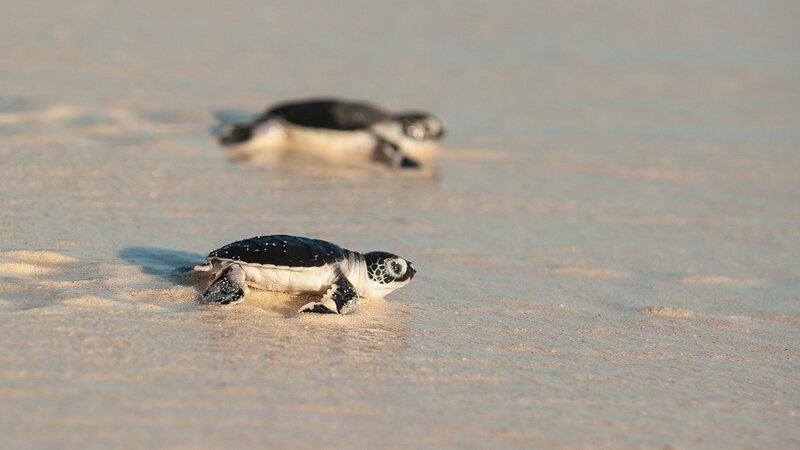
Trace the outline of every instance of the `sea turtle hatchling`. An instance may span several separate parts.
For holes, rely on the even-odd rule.
[[[392,167],[416,168],[429,163],[433,160],[438,140],[444,136],[444,125],[438,118],[426,112],[410,111],[393,114],[369,103],[332,99],[310,99],[283,103],[271,107],[251,121],[226,125],[221,131],[218,137],[221,144],[227,146],[245,144],[249,147],[270,150],[277,148],[292,149],[328,156],[341,154],[342,158],[358,156],[385,161]]]
[[[309,303],[301,307],[298,312],[332,313],[347,314],[357,309],[360,297],[381,298],[410,282],[416,272],[412,263],[392,253],[377,251],[361,253],[345,249],[326,241],[288,235],[271,235],[254,237],[231,243],[209,253],[204,264],[193,267],[198,271],[211,272],[216,277],[202,295],[205,301],[226,304],[240,303],[249,291],[248,286],[261,289],[294,293],[311,293],[324,294],[319,301]]]

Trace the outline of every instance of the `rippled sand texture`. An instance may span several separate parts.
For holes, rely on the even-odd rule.
[[[0,16],[0,192],[0,432],[2,447],[353,448],[707,447],[800,448],[800,83],[800,9],[795,2],[510,3],[233,3],[80,1],[48,4],[14,2]],[[254,114],[275,100],[326,93],[368,99],[392,109],[425,108],[443,117],[448,125],[438,180],[401,175],[378,169],[289,157],[258,165],[236,160],[212,141],[216,113]],[[356,250],[390,250],[411,259],[420,272],[409,286],[346,317],[292,315],[308,298],[259,291],[233,308],[195,302],[208,279],[184,271],[213,249],[239,238],[265,233],[290,233],[324,238]]]

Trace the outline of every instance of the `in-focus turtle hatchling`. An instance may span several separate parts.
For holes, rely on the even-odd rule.
[[[433,160],[438,140],[444,136],[444,124],[432,114],[419,111],[410,111],[393,114],[369,103],[332,99],[310,99],[284,103],[271,107],[252,121],[226,125],[219,134],[219,142],[224,145],[246,144],[263,149],[288,148],[314,153],[322,153],[328,156],[339,152],[345,158],[359,155],[387,162],[392,167],[416,168]]]
[[[204,263],[193,268],[199,271],[211,272],[216,277],[202,295],[204,300],[224,304],[233,304],[243,301],[249,290],[248,286],[262,289],[295,293],[313,293],[324,294],[319,301],[309,303],[301,307],[298,312],[332,313],[347,314],[354,311],[359,305],[359,298],[381,298],[410,282],[416,272],[411,262],[391,253],[380,251],[361,253],[345,249],[326,241],[288,235],[271,235],[254,237],[231,243],[211,252]]]

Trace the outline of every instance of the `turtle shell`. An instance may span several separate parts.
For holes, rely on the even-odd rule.
[[[366,129],[377,123],[390,117],[387,112],[371,104],[359,102],[352,102],[330,99],[321,99],[308,101],[287,103],[275,106],[262,115],[262,120],[267,120],[274,117],[278,117],[294,125],[317,128],[345,131],[350,131]]]
[[[326,241],[289,235],[270,235],[268,236],[258,236],[231,243],[211,252],[206,259],[211,260],[215,259],[230,260],[244,263],[296,267],[318,267],[339,261],[347,255],[348,251],[332,243]]]

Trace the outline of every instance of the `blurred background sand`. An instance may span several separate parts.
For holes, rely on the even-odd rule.
[[[336,2],[41,2],[5,2],[0,22],[0,420],[3,447],[101,448],[140,447],[586,447],[800,447],[800,151],[800,6],[795,2]],[[335,95],[370,100],[392,109],[418,108],[433,111],[449,125],[437,180],[296,161],[257,166],[233,161],[212,139],[215,112],[255,113],[274,101],[311,95]],[[420,272],[411,285],[346,317],[291,316],[304,298],[261,292],[240,305],[223,309],[194,302],[204,280],[172,271],[196,263],[210,250],[242,237],[287,232],[321,238],[358,250],[388,249],[413,261]]]

